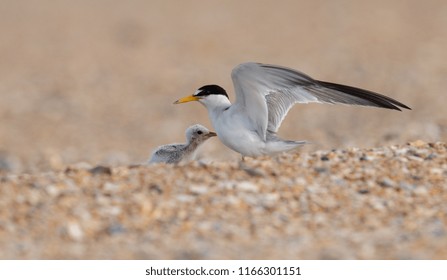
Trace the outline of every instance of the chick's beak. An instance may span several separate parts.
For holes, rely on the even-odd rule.
[[[185,102],[197,101],[201,98],[198,97],[193,95],[189,96],[188,96],[181,98],[174,102],[174,104],[187,103]]]
[[[213,137],[218,135],[214,132],[211,132],[211,130],[208,134],[209,137]]]

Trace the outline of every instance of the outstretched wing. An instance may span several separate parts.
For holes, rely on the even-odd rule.
[[[399,107],[410,109],[409,107],[391,98],[371,91],[344,85],[315,80],[307,75],[298,71],[292,69],[279,66],[249,62],[242,64],[233,69],[232,75],[236,96],[236,101],[235,105],[243,107],[251,120],[257,124],[258,133],[266,133],[266,130],[273,133],[276,133],[284,118],[292,106],[296,103],[311,103],[309,102],[336,104],[343,104],[369,106],[400,110]]]

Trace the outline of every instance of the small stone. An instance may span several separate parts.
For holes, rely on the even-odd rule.
[[[361,161],[368,161],[369,159],[365,154],[361,154],[363,155],[358,159]]]
[[[440,168],[432,168],[428,171],[432,174],[435,175],[442,175],[444,172],[445,171]]]
[[[240,196],[244,202],[252,206],[259,206],[261,203],[258,197],[253,195],[254,194],[243,193],[245,194],[241,194]]]
[[[421,140],[417,140],[413,142],[410,142],[409,145],[411,146],[416,147],[420,148],[418,147],[423,147],[427,145],[427,143]]]
[[[102,175],[100,174],[111,175],[112,173],[112,171],[110,167],[102,166],[101,167],[100,165],[88,170],[90,171],[89,172],[94,175]]]
[[[277,193],[269,193],[262,196],[261,197],[261,202],[262,206],[267,207],[271,207],[275,206],[278,201],[279,201],[280,195]]]
[[[320,173],[324,173],[328,172],[328,169],[325,167],[316,167],[314,168],[315,172]]]
[[[121,187],[117,184],[116,184],[109,182],[105,182],[104,187],[103,186],[104,191],[109,192],[117,192],[120,188]]]
[[[406,157],[411,160],[420,162],[424,161],[424,159],[420,157],[412,155]]]
[[[83,169],[86,170],[94,168],[92,166],[92,165],[86,162],[79,162],[74,164],[73,164],[68,167],[67,166],[66,172],[70,170],[79,170]]]
[[[248,181],[244,181],[236,184],[236,189],[243,191],[252,192],[257,192],[259,189],[260,188],[256,185]]]
[[[218,182],[217,186],[221,189],[228,190],[234,189],[236,184],[236,182],[229,180],[226,180]]]
[[[262,171],[257,169],[251,168],[243,168],[244,171],[249,175],[255,177],[264,177],[265,175]]]
[[[319,206],[326,209],[330,209],[338,206],[338,203],[336,199],[332,196],[326,196],[322,197],[316,194],[314,194],[310,196],[312,201],[313,202]]]
[[[120,207],[116,206],[113,206],[109,207],[103,208],[104,213],[108,214],[106,215],[115,216],[120,215],[122,213],[122,209]]]
[[[120,224],[113,224],[107,228],[107,232],[111,235],[115,235],[124,233],[125,231],[124,227]]]
[[[240,201],[241,200],[237,197],[233,195],[231,195],[226,197],[225,197],[224,201],[228,204],[233,205],[235,205],[239,203]]]
[[[178,195],[177,197],[176,195],[176,199],[180,202],[184,202],[186,203],[190,202],[193,202],[197,199],[193,196],[189,195]]]
[[[370,204],[374,209],[382,212],[386,210],[386,208],[382,200],[377,199],[373,199],[370,203]]]
[[[395,150],[395,152],[397,156],[401,156],[406,154],[408,153],[410,149],[407,147],[402,147],[404,148],[399,148]]]
[[[395,181],[394,181],[387,177],[383,178],[380,182],[379,180],[379,184],[383,187],[388,188],[395,187],[396,185]]]
[[[433,153],[429,154],[425,159],[426,160],[432,160],[438,157],[437,156],[437,155]]]
[[[50,196],[55,197],[59,195],[60,193],[60,191],[58,187],[52,184],[50,185],[48,185],[45,189],[45,190]]]
[[[412,191],[417,187],[413,184],[410,184],[406,182],[400,182],[399,187],[407,191]]]
[[[413,191],[413,193],[417,196],[424,196],[428,195],[428,192],[426,188],[421,186],[416,187]]]
[[[80,226],[77,222],[69,222],[67,226],[67,230],[69,237],[76,241],[80,241],[83,239],[84,235],[84,233]]]
[[[372,153],[364,154],[360,157],[360,161],[371,161],[375,160],[377,155],[381,154],[380,152],[376,152],[374,156]]]
[[[329,161],[329,157],[327,155],[323,155],[320,159],[322,161]]]
[[[197,194],[198,195],[207,193],[209,188],[207,186],[201,185],[194,185],[190,187],[190,191],[194,194]]]
[[[21,164],[19,158],[2,151],[0,151],[0,171],[5,170],[3,171],[15,172],[19,171],[21,168]]]
[[[163,192],[163,191],[159,185],[157,184],[152,184],[149,186],[149,190],[152,192],[154,192],[158,194],[162,194]]]
[[[296,179],[295,177],[294,183],[298,185],[303,186],[307,185],[309,183],[302,177],[297,177]]]

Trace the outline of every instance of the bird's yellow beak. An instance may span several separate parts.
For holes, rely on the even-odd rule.
[[[174,104],[187,103],[185,102],[197,101],[201,98],[198,97],[193,95],[189,96],[188,96],[181,98],[174,102]]]

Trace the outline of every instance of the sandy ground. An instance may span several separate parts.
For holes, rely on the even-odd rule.
[[[64,186],[67,166],[91,166],[102,165],[137,174],[128,187],[140,192],[138,177],[146,173],[156,177],[159,168],[125,169],[129,165],[144,162],[154,147],[164,144],[183,141],[185,128],[197,122],[211,128],[206,111],[200,104],[173,105],[172,101],[191,93],[204,84],[216,83],[227,89],[232,100],[231,68],[242,62],[253,61],[283,65],[300,70],[318,79],[357,86],[385,94],[410,106],[414,110],[401,112],[377,109],[313,104],[295,106],[284,122],[279,134],[285,138],[313,142],[286,159],[293,161],[320,151],[380,148],[385,149],[420,139],[428,143],[447,142],[447,116],[445,112],[447,80],[447,1],[131,1],[95,0],[28,1],[0,0],[0,170],[2,190],[12,176],[18,176],[16,188],[5,193],[5,201],[24,201],[29,198],[20,198],[21,187],[27,189],[32,182],[48,176]],[[0,222],[4,258],[104,258],[189,257],[217,258],[234,257],[240,252],[226,251],[203,253],[199,247],[209,248],[198,241],[192,255],[168,252],[170,239],[163,241],[166,251],[139,254],[131,250],[121,256],[113,249],[94,252],[95,242],[77,219],[66,232],[83,232],[81,244],[91,243],[93,247],[70,243],[74,251],[65,255],[56,249],[63,243],[53,243],[54,251],[41,252],[49,244],[41,235],[8,243],[9,238],[23,226],[30,232],[30,220],[15,220],[11,229],[11,217]],[[351,258],[445,258],[445,251],[433,250],[431,241],[418,241],[417,249],[405,249],[402,254],[384,253],[374,243],[361,254],[333,251],[326,255],[309,247],[283,257],[320,258],[330,257]],[[230,151],[215,138],[204,144],[200,158],[225,173],[236,168],[238,155]],[[255,244],[250,244],[244,257],[280,258],[279,252],[263,251],[256,255]],[[281,242],[283,235],[273,231],[263,242]],[[161,240],[136,231],[131,234],[137,240]],[[185,176],[197,168],[185,166],[175,171],[178,176]],[[440,166],[424,166],[422,170],[429,173],[431,168],[446,170],[443,162],[433,161]],[[364,240],[346,227],[347,240]],[[100,175],[90,187],[103,186],[108,181]],[[86,188],[90,186],[81,182],[72,184],[72,188]],[[139,199],[152,201],[151,190]],[[445,208],[439,221],[445,230]],[[425,187],[429,185],[422,176],[422,183],[408,183]],[[26,208],[22,215],[32,215],[34,208]],[[164,187],[171,189],[178,185],[166,181]],[[368,167],[383,170],[373,160]],[[301,182],[305,192],[311,192],[312,187]],[[318,191],[322,191],[332,185],[317,185]],[[311,227],[300,222],[299,226],[310,231]],[[152,184],[154,179],[143,179],[144,184]],[[279,246],[290,246],[286,238]],[[292,241],[297,249],[303,241]],[[3,206],[1,211],[4,220],[7,212]],[[290,168],[275,164],[275,169]],[[362,183],[377,186],[366,179]],[[53,221],[61,228],[62,221]],[[319,166],[309,166],[309,172]],[[279,189],[274,195],[283,196]],[[334,231],[339,225],[330,224]],[[270,165],[276,162],[264,159]],[[305,172],[304,167],[295,172]],[[82,201],[82,194],[75,197]],[[112,236],[107,242],[115,242]]]
[[[65,171],[36,174],[8,175],[0,177],[2,184],[0,191],[1,222],[0,227],[0,258],[41,259],[236,259],[447,259],[447,145],[443,143],[427,143],[419,141],[408,145],[369,149],[351,149],[287,154],[278,157],[248,160],[242,165],[235,162],[207,164],[195,163],[178,166],[167,166],[160,164],[148,167],[107,167],[70,166]]]

